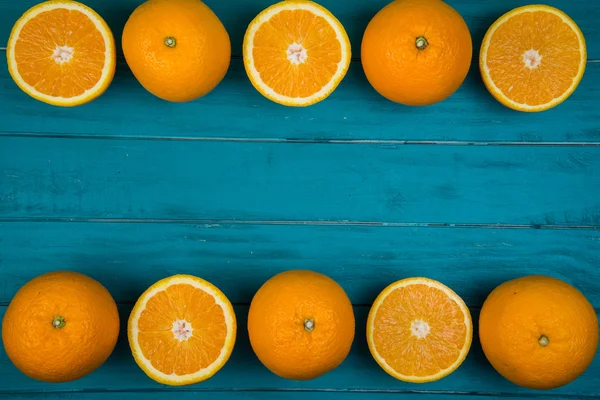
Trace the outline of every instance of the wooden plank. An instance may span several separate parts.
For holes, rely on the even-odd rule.
[[[0,132],[71,136],[79,134],[107,137],[162,138],[223,138],[300,140],[318,142],[336,140],[455,141],[498,144],[509,142],[525,143],[529,142],[542,143],[557,142],[580,144],[600,142],[596,102],[600,95],[600,63],[590,63],[581,85],[569,99],[558,107],[543,113],[520,113],[501,106],[485,89],[475,64],[461,89],[447,101],[428,107],[410,108],[390,102],[375,92],[367,82],[359,62],[353,62],[347,76],[340,86],[326,101],[310,107],[300,109],[280,106],[262,97],[250,84],[240,60],[234,60],[224,81],[209,95],[192,103],[175,104],[162,101],[144,90],[121,59],[113,84],[103,96],[88,105],[72,108],[53,107],[32,99],[18,89],[8,74],[4,57],[0,57]],[[475,4],[492,4],[480,1]]]
[[[0,218],[36,217],[273,220],[304,221],[317,220],[398,222],[403,223],[505,224],[577,226],[600,227],[600,205],[597,189],[600,185],[600,147],[543,147],[403,146],[311,144],[105,140],[5,137],[0,139]]]
[[[465,394],[461,391],[454,393],[423,392],[419,390],[405,392],[389,391],[380,392],[376,391],[361,391],[299,390],[264,391],[260,390],[242,391],[218,391],[204,390],[195,387],[188,389],[166,388],[160,391],[142,392],[115,392],[111,391],[91,392],[77,392],[55,393],[42,392],[21,394],[10,394],[4,395],[3,399],[11,400],[22,399],[72,399],[91,400],[104,399],[108,396],[113,400],[136,400],[142,397],[147,400],[160,400],[177,396],[178,400],[214,399],[233,400],[305,400],[309,398],[317,398],[321,400],[397,400],[401,395],[403,399],[436,400],[470,400],[474,399],[473,395]],[[568,399],[572,397],[552,393],[543,395],[543,399],[552,400]],[[497,398],[495,393],[476,394],[480,400],[492,400]],[[520,395],[510,397],[515,400],[522,400],[535,398],[535,396]],[[586,396],[580,396],[579,399],[586,399]]]
[[[349,357],[339,368],[316,380],[303,382],[286,380],[276,377],[260,364],[249,344],[246,329],[247,306],[237,306],[235,309],[239,326],[235,350],[226,366],[211,379],[188,389],[215,390],[262,390],[287,392],[291,390],[322,390],[345,391],[352,390],[401,393],[417,390],[440,392],[450,394],[457,392],[479,395],[489,393],[497,396],[534,395],[541,392],[520,388],[507,381],[494,371],[485,358],[476,335],[469,355],[461,367],[451,375],[437,382],[424,385],[416,385],[395,380],[380,369],[370,355],[364,333],[363,334],[369,307],[355,307],[357,330],[355,341]],[[93,391],[140,391],[165,390],[165,387],[147,378],[135,364],[130,352],[126,337],[125,324],[132,306],[120,306],[123,329],[116,350],[106,364],[94,373],[76,382],[51,386],[27,378],[16,369],[0,348],[0,369],[3,381],[0,387],[0,394],[15,391],[70,391],[74,390]],[[586,396],[592,398],[600,396],[600,357],[596,357],[589,369],[574,384],[552,391],[554,395]],[[477,326],[478,310],[472,310],[475,326]],[[0,307],[0,318],[6,308]]]
[[[422,228],[392,228],[361,226],[323,226],[289,225],[117,223],[82,223],[0,222],[0,304],[7,304],[21,286],[34,277],[46,272],[61,269],[73,270],[88,274],[103,283],[119,303],[133,303],[146,288],[159,279],[178,273],[186,273],[200,276],[214,283],[236,304],[248,304],[259,287],[274,274],[289,269],[312,269],[327,274],[340,283],[354,304],[370,304],[382,289],[396,280],[413,276],[424,276],[444,282],[460,294],[470,306],[480,307],[491,290],[504,281],[528,274],[544,274],[564,279],[579,288],[596,308],[600,308],[600,231],[572,230]]]
[[[232,55],[241,56],[243,36],[250,21],[261,11],[275,2],[271,0],[204,0],[222,21],[229,33],[232,44]],[[463,17],[467,23],[472,34],[475,54],[477,54],[485,32],[498,17],[515,7],[530,4],[527,0],[505,0],[500,2],[492,0],[477,1],[465,0],[447,0]],[[355,57],[360,57],[360,45],[365,28],[372,17],[391,0],[350,0],[342,2],[335,0],[320,0],[319,3],[328,8],[343,24],[349,35]],[[547,0],[547,4],[560,8],[574,19],[588,39],[600,36],[600,28],[596,22],[600,17],[600,5],[593,1],[579,0]],[[107,22],[113,31],[118,49],[120,50],[122,29],[130,14],[143,1],[137,0],[88,0],[84,2],[97,11]],[[38,3],[38,0],[24,0],[17,2],[6,0],[0,0],[0,7],[3,11],[0,16],[0,43],[6,43],[12,26],[21,14],[30,7]],[[600,43],[594,40],[587,40],[589,59],[600,59]]]

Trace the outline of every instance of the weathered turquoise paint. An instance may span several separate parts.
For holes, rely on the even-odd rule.
[[[14,84],[7,71],[4,58],[0,56],[0,101],[6,116],[1,123],[5,133],[70,137],[89,136],[153,139],[196,140],[206,138],[242,141],[304,141],[321,143],[329,141],[371,141],[395,144],[409,142],[423,143],[456,141],[460,144],[499,144],[504,145],[551,142],[582,144],[597,143],[600,139],[597,117],[597,100],[600,95],[600,63],[589,62],[582,83],[568,101],[551,110],[539,114],[519,113],[504,107],[488,93],[480,77],[477,65],[473,65],[464,85],[447,101],[424,108],[409,107],[393,103],[380,96],[367,82],[358,59],[352,62],[348,73],[338,88],[326,101],[307,108],[293,108],[276,105],[259,94],[248,80],[241,59],[233,60],[224,81],[206,97],[187,104],[166,103],[147,92],[134,78],[121,57],[113,83],[102,97],[89,104],[73,109],[61,109],[33,101]],[[115,103],[127,105],[123,107],[114,107]]]
[[[367,84],[358,59],[361,35],[369,19],[388,1],[322,0],[347,28],[355,54],[349,74],[329,99],[305,110],[280,107],[261,97],[247,81],[240,58],[243,32],[254,15],[273,2],[265,0],[207,0],[230,32],[234,55],[229,73],[220,86],[205,98],[186,104],[169,104],[142,90],[120,57],[116,78],[106,94],[89,105],[72,109],[55,108],[35,101],[20,92],[8,75],[3,53],[0,57],[0,317],[20,286],[38,274],[58,269],[79,270],[103,282],[119,304],[123,329],[134,300],[155,280],[177,273],[192,273],[216,283],[234,303],[240,329],[235,351],[226,367],[209,381],[186,388],[167,388],[152,381],[133,363],[123,332],[114,354],[101,369],[77,382],[55,385],[36,382],[19,373],[0,347],[0,397],[9,398],[150,400],[212,398],[231,400],[264,399],[384,400],[417,397],[421,400],[460,400],[501,397],[563,399],[600,397],[600,356],[580,380],[547,394],[519,388],[500,377],[488,364],[476,339],[464,365],[452,375],[433,384],[413,385],[396,381],[379,369],[368,353],[363,329],[370,304],[380,290],[396,279],[419,275],[441,280],[457,291],[469,305],[475,322],[486,295],[500,282],[527,274],[548,274],[578,286],[600,312],[600,25],[600,2],[581,0],[549,1],[573,17],[588,39],[589,60],[584,80],[573,96],[559,107],[541,114],[516,113],[501,106],[485,91],[475,64],[464,86],[446,102],[426,108],[409,108],[386,101]],[[248,304],[258,287],[273,274],[291,268],[313,269],[330,275],[344,287],[356,308],[357,334],[352,353],[340,368],[312,382],[285,381],[269,373],[252,354],[245,329]],[[476,54],[484,31],[500,14],[526,1],[449,1],[465,18],[473,34]],[[89,4],[108,20],[119,42],[122,25],[140,1],[90,0]],[[38,0],[0,1],[0,48],[17,16]]]
[[[600,147],[516,146],[476,146],[332,144],[244,143],[212,141],[192,141],[120,140],[5,137],[0,152],[0,157],[6,165],[2,185],[5,195],[0,204],[0,217],[130,218],[185,219],[332,221],[342,220],[411,223],[488,223],[600,227],[600,204],[596,188],[600,188]]]
[[[328,274],[342,285],[355,305],[369,305],[386,285],[398,279],[413,276],[425,276],[442,281],[457,291],[471,307],[480,307],[491,290],[504,281],[526,274],[547,274],[566,280],[581,289],[596,308],[600,310],[600,269],[594,267],[600,264],[600,230],[581,229],[477,228],[395,227],[343,225],[292,225],[288,222],[262,223],[225,223],[221,221],[168,221],[149,223],[145,220],[117,220],[113,222],[70,220],[45,222],[41,219],[28,218],[23,220],[1,220],[0,225],[0,253],[2,262],[0,269],[4,274],[0,288],[0,304],[7,304],[19,288],[30,278],[55,269],[76,270],[88,274],[103,283],[119,303],[132,304],[146,288],[157,280],[176,273],[196,274],[216,284],[235,304],[248,304],[256,291],[271,276],[283,270],[309,268]]]

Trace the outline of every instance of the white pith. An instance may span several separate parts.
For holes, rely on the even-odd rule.
[[[307,50],[300,44],[293,42],[288,48],[286,53],[289,61],[293,64],[297,65],[305,62],[308,57]]]
[[[526,67],[530,69],[536,69],[541,63],[542,59],[542,55],[540,55],[539,51],[534,49],[531,49],[524,52],[523,57],[523,61]]]
[[[52,57],[56,63],[62,64],[63,63],[68,62],[72,59],[74,51],[74,48],[67,46],[63,46],[57,45],[52,55]]]
[[[222,366],[229,356],[230,352],[228,349],[233,345],[233,341],[235,337],[235,318],[229,304],[222,300],[222,295],[216,288],[202,284],[198,281],[185,276],[170,277],[164,284],[158,284],[153,288],[142,295],[136,304],[129,321],[129,333],[131,338],[130,343],[132,350],[137,356],[136,361],[142,364],[142,369],[149,372],[155,379],[174,384],[200,380],[213,374],[216,367]],[[170,374],[166,374],[156,369],[144,355],[139,345],[137,338],[139,331],[138,325],[139,319],[149,300],[158,293],[166,290],[170,285],[187,284],[204,291],[214,298],[215,303],[223,310],[227,331],[227,335],[225,339],[224,346],[216,360],[210,365],[194,373],[182,375]]]
[[[525,6],[528,10],[522,10],[516,9],[504,15],[497,21],[494,24],[486,34],[483,43],[480,54],[482,74],[487,77],[488,84],[491,86],[491,91],[504,95],[503,100],[507,102],[511,107],[524,111],[538,111],[548,109],[562,102],[573,93],[577,82],[581,79],[585,69],[587,56],[585,48],[585,40],[581,31],[577,25],[565,14],[559,10],[549,6],[541,5],[537,6]],[[516,102],[505,95],[491,79],[490,70],[487,64],[487,55],[492,38],[497,29],[505,23],[506,21],[515,16],[527,12],[547,12],[558,17],[571,28],[583,45],[583,49],[580,49],[580,55],[579,74],[573,78],[573,83],[570,89],[557,98],[545,104],[534,106]]]
[[[258,86],[268,98],[280,103],[289,103],[295,105],[304,105],[311,104],[326,96],[333,91],[339,82],[343,77],[349,65],[351,51],[347,36],[345,32],[338,21],[316,4],[311,2],[294,3],[290,2],[282,2],[267,9],[257,16],[248,29],[244,43],[244,57],[246,61],[247,69],[252,81]],[[336,38],[340,44],[341,48],[341,58],[337,66],[336,72],[332,77],[330,81],[317,92],[308,97],[288,97],[279,94],[265,84],[255,66],[252,54],[252,50],[254,46],[254,38],[259,28],[267,21],[280,12],[290,10],[305,10],[325,19],[336,33]]]
[[[105,85],[105,81],[109,78],[114,65],[113,55],[114,49],[112,35],[107,25],[91,9],[76,2],[51,2],[40,6],[25,16],[21,17],[13,27],[7,47],[7,57],[10,68],[22,89],[42,101],[56,104],[67,105],[77,104],[85,100],[92,94],[96,93]],[[105,63],[99,80],[95,85],[78,96],[66,98],[51,96],[40,92],[23,80],[19,73],[18,67],[15,54],[15,48],[22,29],[29,21],[44,12],[51,11],[57,9],[76,10],[87,16],[93,23],[98,31],[100,32],[105,44]],[[56,43],[57,47],[67,47],[60,43]]]
[[[413,321],[410,328],[413,335],[417,337],[419,339],[423,339],[428,336],[431,330],[431,329],[429,325],[426,321],[420,320],[416,320],[414,321]]]
[[[368,342],[373,344],[374,328],[372,323],[379,309],[389,294],[397,289],[413,285],[423,285],[443,291],[445,294],[457,304],[463,313],[466,331],[465,340],[465,345],[462,349],[455,363],[433,375],[424,377],[404,375],[399,373],[392,368],[378,352],[375,346],[370,346],[373,356],[380,365],[387,371],[394,371],[394,377],[401,380],[411,382],[431,382],[446,376],[458,367],[464,360],[469,352],[472,335],[472,322],[470,318],[470,313],[465,303],[458,295],[448,288],[435,281],[424,278],[414,278],[400,281],[387,287],[378,297],[369,315],[367,331]]]
[[[193,330],[192,324],[185,320],[175,320],[173,324],[172,332],[174,336],[174,338],[180,342],[189,340],[193,335]]]

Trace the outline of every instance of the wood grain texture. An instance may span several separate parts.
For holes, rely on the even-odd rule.
[[[380,391],[358,390],[338,392],[334,392],[327,390],[291,390],[275,391],[249,390],[232,391],[210,390],[204,390],[197,388],[185,390],[176,390],[168,389],[148,391],[112,392],[103,390],[98,392],[80,392],[48,393],[40,392],[33,395],[14,393],[4,395],[3,399],[72,399],[91,400],[104,399],[110,396],[111,400],[135,400],[141,398],[153,400],[175,397],[182,400],[212,399],[235,400],[305,400],[309,398],[315,398],[321,400],[369,400],[373,399],[384,400],[397,400],[401,395],[403,399],[410,400],[414,399],[425,400],[464,400],[473,399],[474,397],[461,391],[454,393],[446,393],[411,391]],[[571,396],[555,394],[540,396],[548,400],[575,399],[593,399],[594,397],[584,396]],[[483,393],[476,396],[484,400],[498,399],[498,393]],[[525,395],[509,396],[516,400],[523,400],[533,398]]]
[[[0,55],[0,99],[2,120],[0,128],[0,135],[8,133],[54,135],[70,137],[83,134],[110,137],[170,139],[204,139],[271,140],[275,139],[323,142],[330,140],[360,141],[365,140],[390,140],[404,142],[457,141],[461,144],[500,144],[553,143],[565,145],[600,144],[599,117],[596,110],[596,101],[600,96],[600,63],[589,63],[581,85],[569,99],[559,106],[543,113],[521,113],[502,106],[487,91],[480,77],[478,67],[474,64],[464,85],[447,101],[427,107],[407,107],[388,101],[371,88],[358,61],[352,62],[349,72],[337,90],[325,101],[307,108],[292,108],[278,105],[261,96],[252,86],[247,77],[241,60],[234,60],[226,77],[216,89],[204,98],[185,104],[168,103],[153,96],[142,88],[123,61],[118,63],[115,79],[105,94],[93,102],[80,107],[67,109],[50,106],[32,99],[20,90],[9,76],[3,55]]]
[[[329,275],[341,284],[354,304],[370,304],[384,287],[399,279],[414,276],[424,276],[440,280],[454,289],[471,307],[480,307],[491,290],[504,281],[528,274],[546,274],[571,282],[583,292],[596,308],[600,307],[600,231],[572,230],[426,228],[403,228],[289,225],[119,223],[82,223],[0,222],[0,304],[8,304],[20,286],[39,274],[58,269],[81,271],[97,279],[105,285],[119,303],[133,303],[145,289],[158,280],[177,273],[187,273],[203,277],[221,288],[231,301],[237,304],[248,304],[259,287],[274,274],[289,269],[312,269]]]
[[[584,226],[600,227],[600,199],[596,188],[600,187],[600,147],[529,147],[405,146],[157,141],[102,140],[0,137],[0,217],[133,218],[179,219],[289,220],[294,221],[313,220],[372,221],[418,223],[470,223]]]
[[[292,381],[279,378],[268,371],[258,360],[251,349],[246,331],[248,306],[236,306],[235,310],[238,321],[238,336],[234,352],[225,367],[211,379],[182,390],[242,390],[279,391],[287,400],[290,390],[324,390],[344,392],[350,390],[403,393],[424,390],[449,394],[460,392],[471,394],[494,393],[501,396],[535,395],[541,392],[517,387],[497,374],[485,358],[476,335],[469,356],[458,370],[446,378],[427,385],[416,385],[395,380],[378,367],[369,352],[364,332],[369,307],[355,307],[355,315],[357,322],[357,334],[350,354],[340,367],[320,378],[310,381]],[[147,378],[134,362],[128,346],[125,325],[131,309],[130,305],[120,307],[122,330],[118,344],[111,358],[96,372],[76,382],[58,385],[49,385],[26,378],[14,367],[0,348],[0,370],[5,380],[0,388],[0,394],[26,390],[30,391],[43,390],[48,392],[78,390],[99,392],[104,391],[142,390],[148,391],[167,388]],[[600,396],[600,356],[581,377],[573,384],[551,391],[553,395],[572,396],[582,394],[591,398]],[[478,310],[472,309],[475,327],[477,326]],[[0,318],[6,309],[0,306]],[[162,396],[173,396],[167,392]]]
[[[261,11],[276,2],[272,0],[205,0],[205,2],[223,22],[229,34],[232,44],[232,56],[241,56],[243,36],[250,21]],[[360,45],[365,28],[372,17],[391,0],[348,0],[343,2],[336,0],[321,0],[317,2],[329,9],[343,24],[350,38],[354,57],[360,57]],[[527,0],[481,0],[477,1],[467,0],[448,0],[447,3],[454,7],[463,17],[467,23],[472,35],[476,55],[485,32],[498,17],[515,7],[530,4]],[[547,0],[546,4],[558,7],[568,14],[578,24],[585,36],[591,38],[600,36],[600,28],[597,23],[597,19],[600,15],[600,4],[594,1],[580,0]],[[123,26],[131,13],[144,0],[122,0],[118,1],[88,0],[84,3],[93,8],[107,21],[113,32],[119,51]],[[17,2],[6,0],[0,0],[0,7],[3,11],[0,15],[0,43],[6,43],[12,26],[24,11],[40,2],[36,0],[24,0]],[[590,59],[600,59],[600,44],[593,40],[588,40],[588,53]]]
[[[0,345],[0,398],[5,399],[147,399],[304,400],[311,397],[327,400],[389,400],[400,398],[427,400],[457,400],[498,398],[564,400],[600,399],[600,354],[585,375],[571,385],[547,393],[522,389],[501,378],[488,364],[476,339],[464,366],[442,381],[424,385],[404,384],[386,375],[371,358],[364,337],[365,320],[372,300],[388,283],[410,276],[425,276],[442,281],[462,296],[470,307],[476,323],[483,300],[494,287],[507,280],[529,274],[544,274],[563,279],[580,289],[600,313],[600,115],[597,105],[600,93],[600,1],[551,0],[546,3],[564,10],[579,24],[588,40],[589,63],[581,86],[563,105],[541,114],[525,114],[506,109],[488,95],[474,63],[464,86],[447,101],[430,107],[409,108],[386,101],[370,87],[360,66],[360,39],[369,20],[389,0],[320,0],[346,25],[355,56],[346,79],[326,101],[305,109],[284,108],[261,97],[248,82],[241,59],[241,41],[248,22],[274,0],[206,0],[229,30],[233,48],[232,64],[226,78],[208,97],[186,104],[170,104],[148,94],[133,77],[120,53],[114,82],[105,95],[88,105],[72,109],[54,108],[31,99],[19,90],[8,75],[3,48],[12,25],[22,12],[40,0],[0,1],[0,319],[18,288],[37,275],[57,269],[81,271],[103,282],[119,304],[123,329],[134,300],[153,282],[178,272],[199,275],[220,287],[234,303],[240,332],[232,358],[222,371],[205,383],[185,388],[168,388],[154,383],[134,364],[123,331],[115,352],[101,370],[70,384],[48,385],[28,379],[13,367]],[[274,274],[289,269],[312,269],[329,275],[343,286],[355,306],[358,333],[350,356],[339,369],[309,383],[282,380],[269,373],[252,354],[245,327],[248,305],[259,286]],[[484,32],[498,16],[528,0],[447,0],[465,17],[473,36],[476,56]],[[121,29],[130,13],[142,0],[84,0],[110,22],[120,48]]]

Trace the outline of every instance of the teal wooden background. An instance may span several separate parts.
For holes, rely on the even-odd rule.
[[[524,114],[505,109],[489,95],[481,82],[475,61],[464,86],[446,102],[426,108],[408,108],[389,102],[370,89],[359,61],[361,35],[369,20],[388,0],[322,0],[347,28],[355,52],[350,71],[336,92],[324,102],[306,109],[283,108],[259,96],[245,76],[241,59],[241,43],[246,25],[270,0],[206,0],[229,30],[233,46],[231,67],[223,83],[207,97],[188,104],[170,104],[153,97],[136,82],[120,54],[115,80],[104,96],[88,105],[73,109],[53,108],[26,97],[9,78],[4,53],[0,57],[0,317],[19,287],[34,276],[55,269],[79,270],[103,282],[118,302],[123,322],[140,293],[156,280],[174,273],[189,273],[206,278],[221,288],[235,305],[240,327],[236,347],[229,363],[213,379],[187,388],[167,388],[149,380],[134,364],[124,334],[109,361],[91,376],[69,384],[49,385],[30,380],[18,372],[0,347],[0,394],[3,398],[86,399],[194,399],[204,396],[233,400],[259,399],[392,400],[401,396],[426,400],[463,400],[495,397],[565,399],[600,398],[600,356],[577,382],[545,393],[518,388],[500,377],[487,362],[476,339],[464,365],[451,376],[435,383],[417,385],[398,382],[379,369],[367,350],[364,328],[369,306],[379,291],[396,279],[419,275],[441,280],[457,291],[467,302],[475,319],[487,294],[500,282],[529,273],[549,274],[570,282],[581,289],[600,313],[600,2],[584,0],[547,1],[575,18],[588,40],[589,62],[581,86],[563,105],[542,114]],[[329,274],[344,287],[356,307],[357,334],[352,353],[340,368],[311,382],[285,381],[269,373],[252,354],[245,329],[246,313],[254,291],[273,274],[291,268],[309,268]],[[468,21],[476,51],[488,26],[505,11],[527,3],[522,0],[448,0]],[[118,43],[124,22],[140,0],[88,0],[112,27]],[[0,1],[0,47],[6,42],[12,24],[36,0]]]

